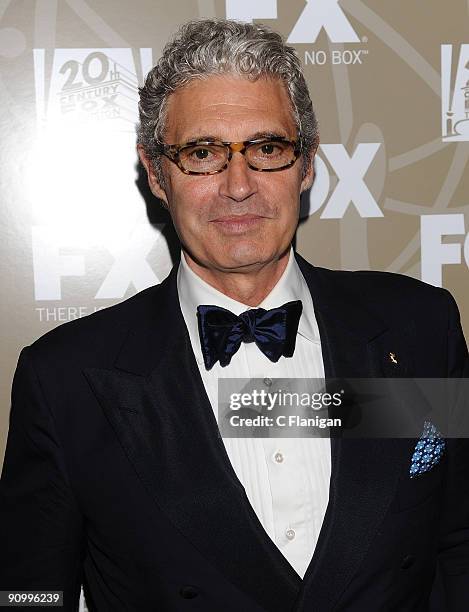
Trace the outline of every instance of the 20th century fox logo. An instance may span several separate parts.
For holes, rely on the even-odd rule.
[[[454,141],[469,141],[469,44],[453,45],[444,43],[441,47],[441,72],[442,94],[442,131],[443,141],[449,142]]]
[[[60,69],[60,73],[67,75],[61,91],[57,93],[60,109],[63,114],[71,112],[84,112],[97,119],[111,119],[122,117],[131,122],[134,110],[133,106],[137,84],[136,77],[118,63],[114,61],[106,54],[98,50],[89,54],[82,64],[76,60],[68,60]],[[94,76],[91,70],[94,63],[96,67]]]
[[[55,49],[50,72],[46,72],[46,49],[34,49],[34,59],[37,112],[39,123],[46,124],[52,121],[65,121],[74,122],[114,120],[121,129],[132,131],[137,120],[138,86],[139,79],[152,67],[152,49],[143,48],[135,51],[127,48],[109,48],[107,49]]]

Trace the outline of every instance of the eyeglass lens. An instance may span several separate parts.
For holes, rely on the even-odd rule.
[[[229,155],[230,150],[228,146],[216,144],[196,144],[182,148],[179,152],[179,159],[181,164],[187,171],[194,172],[214,172],[221,169],[226,165]],[[295,153],[293,145],[287,142],[275,142],[263,141],[265,142],[251,144],[246,148],[245,155],[248,164],[260,170],[264,170],[281,168],[290,164],[295,158]]]

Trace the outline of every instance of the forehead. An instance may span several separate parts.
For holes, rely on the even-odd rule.
[[[292,138],[296,138],[296,129],[290,100],[284,84],[277,79],[263,78],[253,81],[243,77],[219,75],[195,80],[175,91],[168,99],[165,140],[169,143],[179,143],[198,138],[211,136],[222,140],[237,141],[247,140],[260,132],[271,133]]]

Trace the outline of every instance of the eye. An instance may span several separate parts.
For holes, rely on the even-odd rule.
[[[206,159],[210,155],[210,151],[208,149],[204,148],[199,148],[192,152],[192,155],[196,157],[197,159],[202,160]]]
[[[275,149],[275,145],[271,143],[266,144],[262,145],[261,150],[262,153],[266,155],[271,155],[274,153]]]
[[[284,154],[287,149],[291,148],[289,143],[283,142],[266,141],[253,146],[252,151],[257,156],[265,158],[270,158],[277,157]]]
[[[199,144],[192,144],[184,147],[180,150],[179,159],[185,170],[193,172],[207,172],[218,171],[226,162],[227,153],[224,146],[202,142]]]

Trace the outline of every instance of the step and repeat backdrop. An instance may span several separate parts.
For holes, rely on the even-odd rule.
[[[165,278],[179,249],[168,215],[149,192],[135,152],[138,86],[159,56],[166,41],[181,23],[193,18],[222,17],[266,23],[281,33],[298,51],[320,123],[321,143],[316,160],[316,183],[302,200],[302,216],[296,239],[296,249],[315,265],[344,269],[376,269],[402,273],[451,290],[459,304],[464,326],[469,333],[469,224],[466,219],[469,201],[469,20],[466,0],[413,2],[401,0],[139,0],[127,3],[110,0],[0,0],[1,218],[1,366],[0,465],[8,426],[10,384],[20,349],[55,326],[112,305]]]

